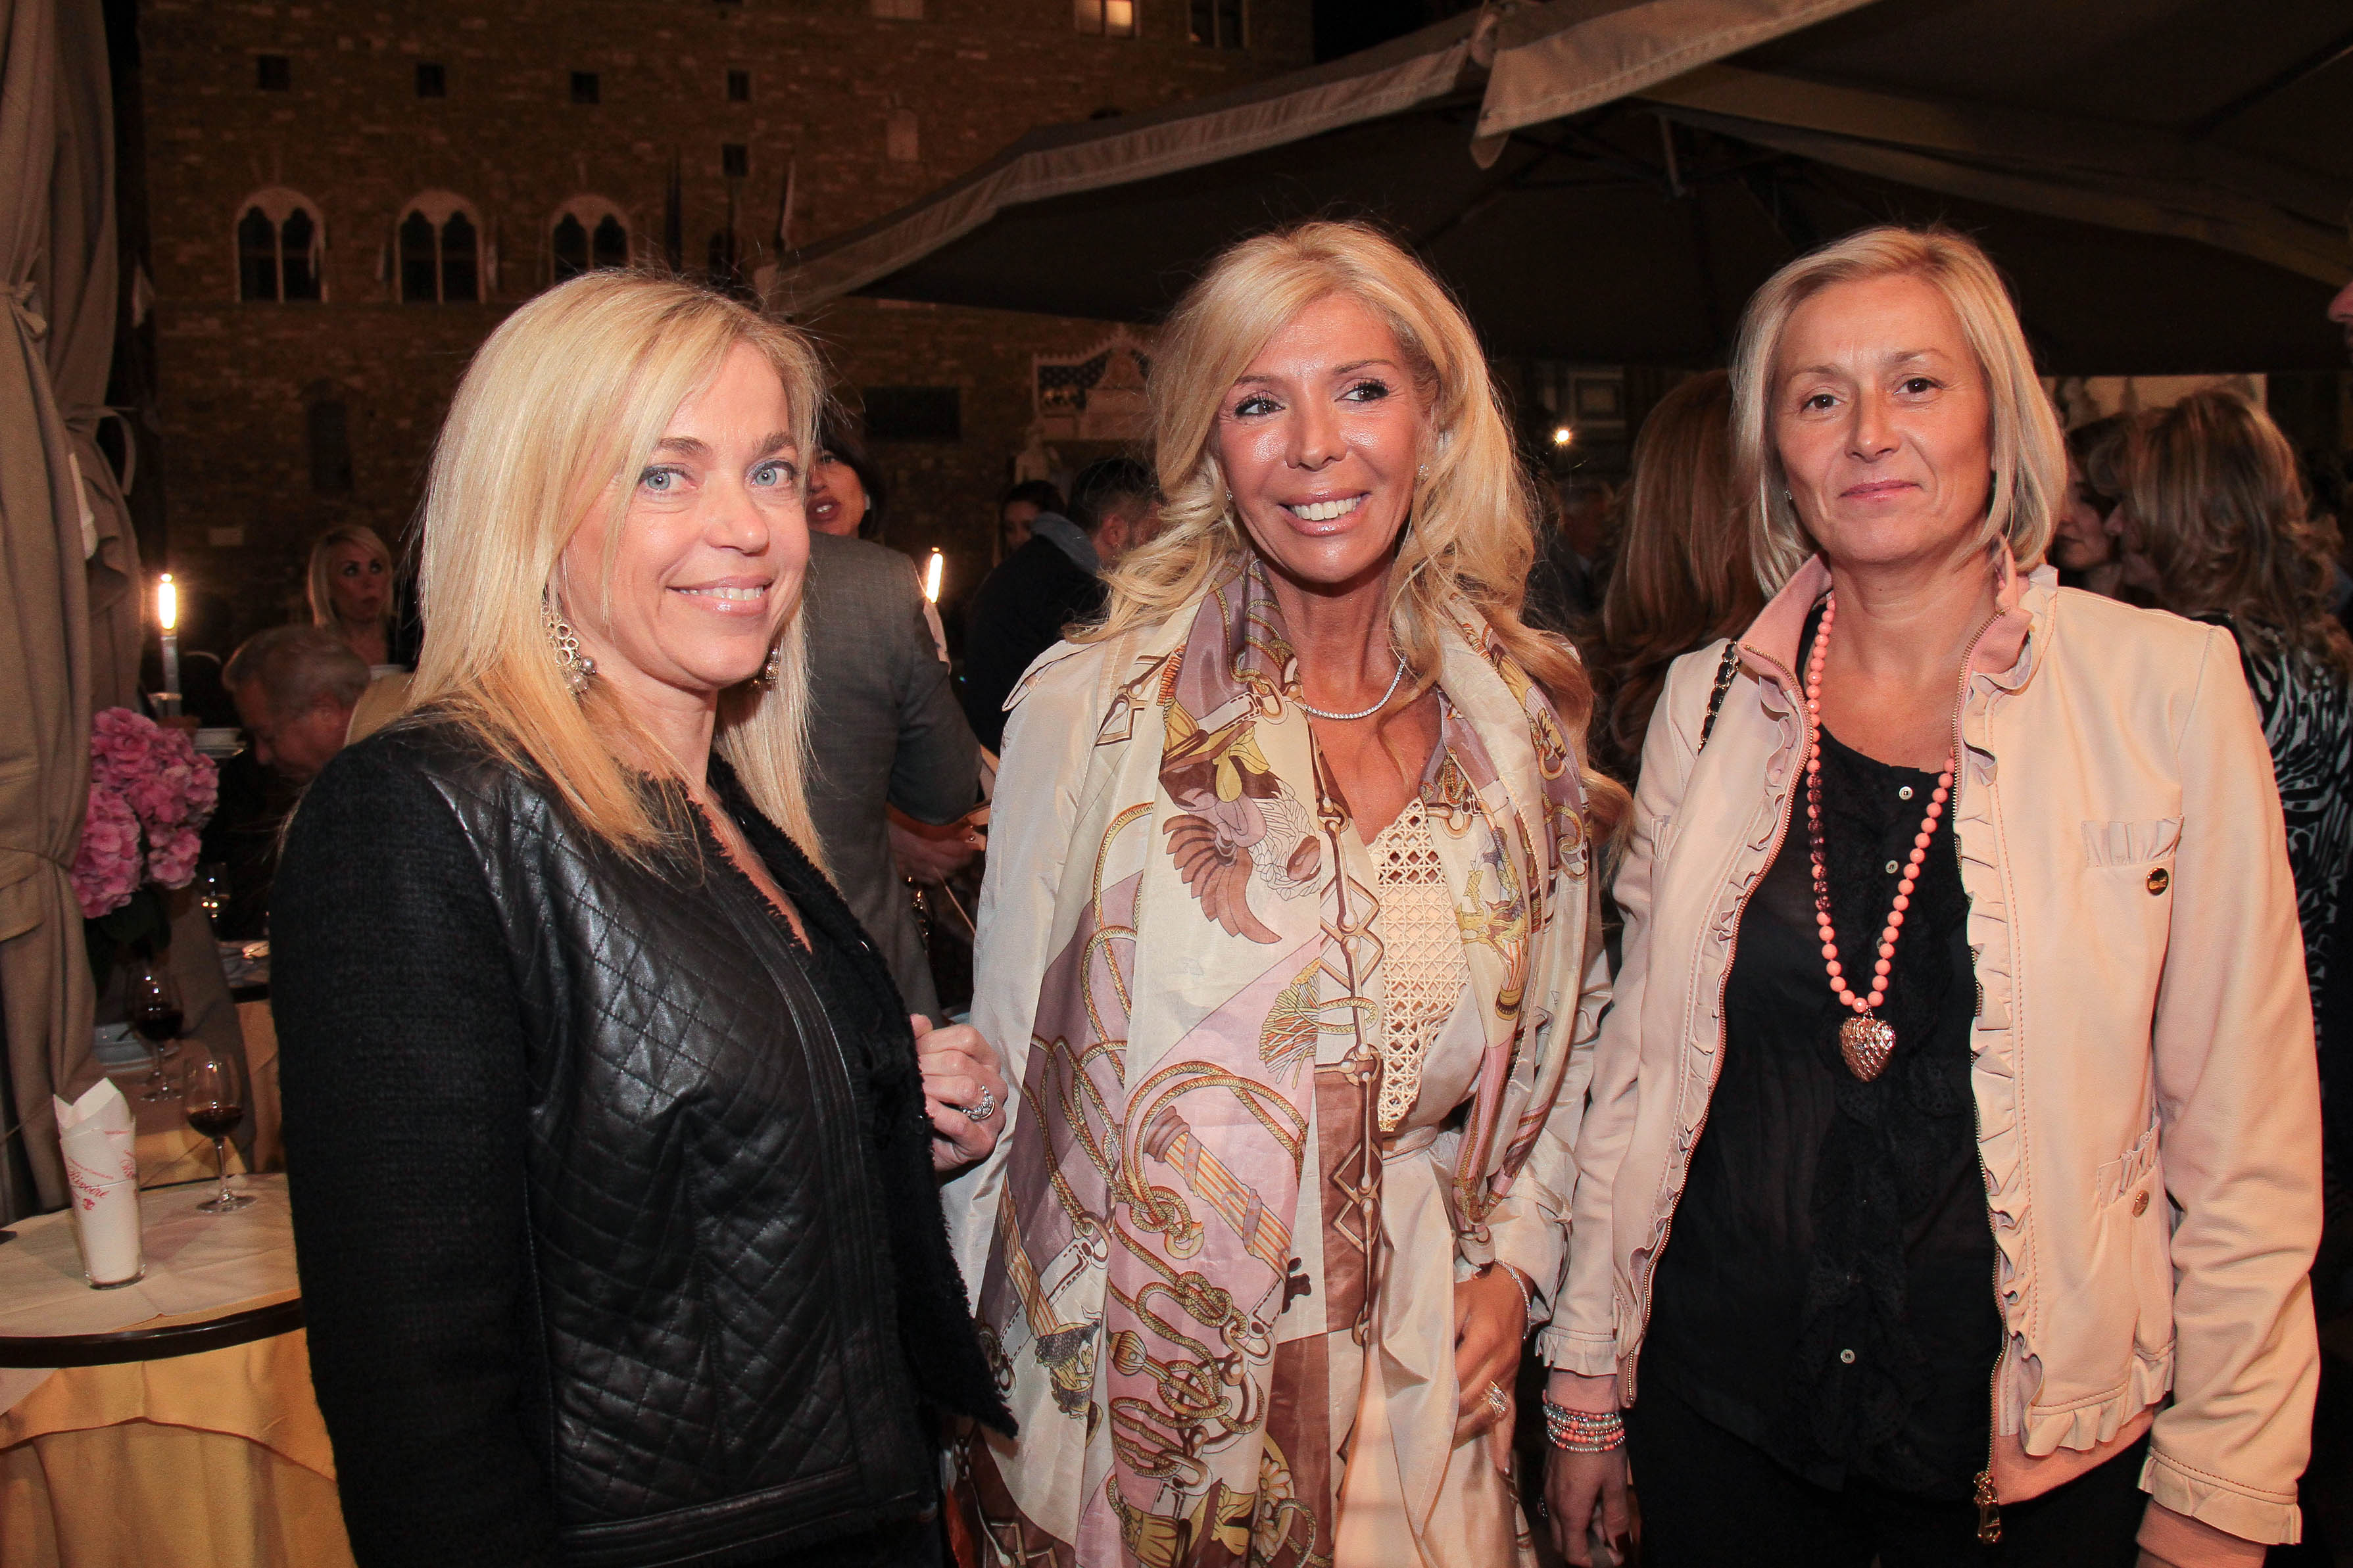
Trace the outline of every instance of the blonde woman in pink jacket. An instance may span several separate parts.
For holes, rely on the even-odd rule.
[[[1623,961],[1577,1146],[1568,1280],[1545,1334],[1553,1529],[1572,1563],[1632,1533],[1628,1442],[1652,1567],[1985,1563],[2010,1568],[2257,1564],[2267,1543],[2295,1542],[2318,1361],[2306,1273],[2319,1231],[2319,1118],[2311,1020],[2281,814],[2259,721],[2228,632],[2060,588],[2042,558],[2066,473],[2062,441],[2008,298],[1985,255],[1951,232],[1874,228],[1787,266],[1751,301],[1734,368],[1736,451],[1761,516],[1755,553],[1772,601],[1743,636],[1681,660],[1651,723],[1618,899],[1627,917]]]

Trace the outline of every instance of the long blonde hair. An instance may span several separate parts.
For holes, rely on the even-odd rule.
[[[1736,635],[1762,610],[1764,599],[1749,551],[1751,507],[1735,479],[1730,437],[1732,402],[1728,374],[1717,369],[1691,377],[1670,391],[1645,418],[1631,452],[1632,472],[1618,534],[1620,545],[1599,616],[1599,635],[1588,658],[1601,705],[1593,724],[1595,748],[1606,763],[1631,774],[1672,661],[1715,637]]]
[[[2339,535],[2333,521],[2310,510],[2294,448],[2266,413],[2232,391],[2209,387],[2148,416],[2132,432],[2125,457],[2120,504],[2141,536],[2142,548],[2158,578],[2158,605],[2182,615],[2224,614],[2253,649],[2334,668],[2341,678],[2353,678],[2353,647],[2329,607]]]
[[[1096,641],[1179,614],[1253,549],[1232,508],[1212,440],[1219,404],[1264,343],[1315,300],[1336,295],[1358,300],[1387,321],[1407,358],[1432,436],[1389,576],[1391,637],[1424,690],[1435,680],[1441,631],[1461,605],[1482,615],[1510,653],[1548,693],[1568,733],[1582,737],[1592,710],[1592,689],[1568,645],[1526,627],[1519,614],[1534,549],[1529,487],[1476,335],[1458,304],[1405,250],[1368,224],[1314,220],[1241,241],[1224,251],[1187,293],[1163,331],[1148,382],[1155,453],[1164,497],[1161,531],[1111,573],[1105,620],[1072,636]],[[1622,816],[1624,791],[1587,769],[1587,792],[1597,826],[1607,830]]]
[[[389,579],[395,561],[385,541],[368,525],[358,523],[343,523],[328,530],[315,541],[308,562],[306,593],[312,625],[342,633],[332,595],[332,553],[339,545],[356,544],[383,564]],[[392,618],[392,596],[388,592],[381,622],[388,630]]]
[[[1980,539],[1986,546],[2005,538],[2021,570],[2041,563],[2064,493],[2066,464],[2062,427],[2039,380],[2011,300],[1992,262],[1972,240],[1942,226],[1914,229],[1890,226],[1860,230],[1788,263],[1757,289],[1745,310],[1732,369],[1735,451],[1743,487],[1757,509],[1753,544],[1757,574],[1767,590],[1777,590],[1815,551],[1788,495],[1772,431],[1772,382],[1779,342],[1789,319],[1802,303],[1834,284],[1896,276],[1917,276],[1936,289],[1954,310],[1988,383],[1992,488]]]
[[[543,774],[584,830],[636,857],[691,839],[690,819],[674,788],[646,788],[642,761],[662,752],[599,681],[575,698],[553,654],[545,620],[565,550],[593,508],[605,509],[607,549],[601,593],[609,600],[613,562],[633,483],[677,409],[711,381],[732,349],[744,343],[763,353],[783,383],[800,461],[813,458],[825,394],[817,356],[801,334],[720,294],[669,278],[602,269],[554,287],[516,310],[486,340],[465,374],[434,451],[425,499],[419,592],[427,631],[407,706],[434,709],[463,723],[508,763]],[[806,660],[802,616],[796,604],[780,638],[779,676],[772,689],[747,682],[722,694],[715,741],[754,802],[815,860],[820,852],[805,798]]]

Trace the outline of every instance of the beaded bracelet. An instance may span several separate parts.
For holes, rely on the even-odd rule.
[[[1622,1415],[1615,1411],[1601,1413],[1573,1410],[1557,1404],[1547,1397],[1542,1403],[1547,1437],[1553,1447],[1571,1453],[1607,1453],[1622,1447],[1626,1439]]]

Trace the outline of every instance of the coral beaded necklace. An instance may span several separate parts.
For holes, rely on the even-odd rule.
[[[1883,1070],[1896,1043],[1893,1027],[1875,1015],[1887,992],[1895,948],[1936,824],[1944,812],[1954,777],[1957,752],[1948,754],[1904,867],[1887,921],[1878,942],[1868,996],[1855,994],[1845,978],[1839,954],[1827,881],[1820,806],[1820,684],[1836,612],[1835,593],[1826,597],[1818,631],[1809,658],[1805,682],[1810,739],[1806,770],[1807,817],[1816,916],[1830,986],[1838,1001],[1854,1011],[1840,1026],[1840,1051],[1850,1070],[1860,1081],[1872,1081]]]

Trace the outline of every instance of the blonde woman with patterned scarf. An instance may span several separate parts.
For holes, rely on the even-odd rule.
[[[983,905],[975,1023],[1005,1049],[1016,1101],[998,1150],[950,1192],[951,1227],[1018,1440],[975,1430],[954,1456],[957,1542],[968,1562],[1480,1566],[1535,1561],[1505,1468],[1520,1347],[1561,1279],[1573,1141],[1605,979],[1592,912],[1593,847],[1623,795],[1580,766],[1590,689],[1567,647],[1526,629],[1516,611],[1533,546],[1525,487],[1475,337],[1459,309],[1403,250],[1365,226],[1315,222],[1233,247],[1190,291],[1164,334],[1152,395],[1166,531],[1113,574],[1107,619],[1041,658],[1014,695]]]

